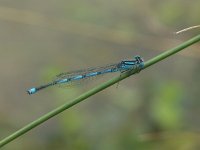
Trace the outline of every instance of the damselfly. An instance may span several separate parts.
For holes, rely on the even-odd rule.
[[[121,73],[132,70],[136,70],[138,72],[144,67],[144,63],[143,59],[139,56],[135,56],[133,60],[124,60],[118,63],[113,64],[101,67],[91,68],[90,68],[83,70],[74,71],[72,72],[62,73],[56,76],[56,79],[55,79],[51,82],[44,85],[42,85],[38,87],[34,87],[27,90],[28,94],[33,94],[45,88],[56,85],[66,85],[77,82],[94,77],[102,75],[109,73],[119,72]]]

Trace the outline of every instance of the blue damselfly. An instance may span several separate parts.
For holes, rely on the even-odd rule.
[[[72,72],[62,73],[56,76],[56,79],[55,79],[51,82],[44,85],[42,85],[38,87],[34,87],[27,90],[28,94],[33,94],[45,88],[56,85],[66,85],[84,80],[94,77],[95,77],[109,73],[119,72],[121,73],[132,70],[136,70],[138,72],[144,67],[144,63],[143,59],[139,56],[135,56],[134,59],[130,60],[124,60],[118,63],[113,64],[104,66],[102,67],[98,67],[90,68],[82,70],[74,71]]]

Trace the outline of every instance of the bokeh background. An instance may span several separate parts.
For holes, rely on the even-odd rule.
[[[170,0],[166,1],[154,0],[145,1],[135,0],[76,0],[72,1],[64,0],[36,0],[24,1],[0,0],[0,114],[0,140],[46,113],[78,96],[98,84],[112,78],[112,74],[100,80],[93,80],[92,84],[70,88],[49,88],[31,96],[26,93],[27,88],[51,81],[53,77],[61,72],[108,64],[130,58],[137,54],[147,60],[170,48],[175,46],[198,34],[200,30],[196,29],[177,35],[174,32],[200,23],[200,0]],[[195,150],[200,149],[200,115],[200,92],[199,88],[200,82],[200,57],[199,44],[197,43],[183,51],[119,83],[118,87],[115,85],[51,119],[2,148],[8,150],[56,150],[127,150],[131,149],[144,150],[167,150],[171,149],[182,150]]]

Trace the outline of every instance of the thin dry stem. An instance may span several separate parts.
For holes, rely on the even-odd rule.
[[[175,32],[175,34],[180,34],[180,33],[188,31],[193,29],[198,28],[200,27],[200,25],[195,25],[197,26],[193,26],[186,28],[185,28],[179,31]]]

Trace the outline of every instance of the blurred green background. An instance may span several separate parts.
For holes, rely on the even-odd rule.
[[[31,96],[26,93],[26,89],[49,81],[57,74],[61,72],[108,64],[132,57],[137,54],[147,60],[170,48],[177,45],[199,33],[199,28],[177,35],[174,32],[200,23],[200,0],[170,0],[166,1],[154,0],[145,1],[135,0],[87,0],[83,1],[79,0],[72,1],[60,0],[55,1],[35,0],[26,1],[22,0],[15,1],[9,0],[0,0],[0,7],[0,110],[0,140],[32,121],[84,92],[98,84],[112,77],[112,75],[93,82],[89,85],[66,89],[54,88],[49,88]],[[33,150],[37,149],[46,150],[126,150],[132,149],[143,150],[173,150],[195,150],[200,149],[200,120],[199,116],[200,110],[200,92],[199,88],[200,82],[200,57],[199,44],[197,43],[183,51],[119,83],[119,87],[113,86],[53,118],[7,145],[2,149],[9,150]]]

